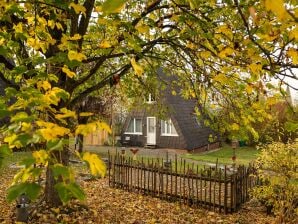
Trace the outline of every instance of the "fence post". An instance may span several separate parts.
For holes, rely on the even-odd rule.
[[[220,168],[219,171],[219,201],[218,199],[219,203],[219,213],[221,213],[221,208],[222,210],[221,205],[221,184],[222,186],[221,178],[221,174],[222,170]]]
[[[226,166],[225,164],[224,171],[224,213],[227,214],[227,171]]]

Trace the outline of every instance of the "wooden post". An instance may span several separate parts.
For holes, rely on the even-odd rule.
[[[155,160],[154,170],[155,168],[154,177],[154,194],[157,195],[157,189],[156,188],[157,180],[156,175],[157,177],[157,171],[158,167],[156,163],[156,162]]]
[[[227,171],[226,166],[225,164],[224,171],[224,213],[227,214]]]
[[[185,165],[185,160],[183,160],[183,200],[184,204],[186,201],[186,197],[185,192],[186,194],[185,189],[186,188],[185,185],[186,171],[185,167],[186,163]]]
[[[211,209],[212,199],[212,180],[211,182],[212,176],[212,169],[210,165],[209,170],[209,209]]]
[[[219,201],[218,199],[219,205],[219,213],[221,213],[221,184],[222,186],[221,179],[221,172],[222,172],[220,168],[219,170]]]
[[[199,189],[198,188],[198,183],[199,171],[198,164],[196,167],[196,178],[197,176],[196,181],[196,207],[198,207],[199,197],[198,198],[198,193]]]
[[[172,160],[170,159],[171,168],[170,169],[170,179],[171,183],[170,192],[171,197],[172,197],[173,191],[173,179],[172,164]]]
[[[203,203],[203,183],[202,179],[203,175],[203,170],[201,167],[200,174],[200,203],[201,207]]]
[[[141,159],[140,174],[140,179],[141,177],[140,182],[140,190],[142,193],[143,189],[142,191],[143,187],[143,156]]]
[[[177,175],[178,171],[177,167],[178,163],[177,158],[177,154],[175,154],[175,195],[177,196],[178,193],[177,188],[178,182]]]

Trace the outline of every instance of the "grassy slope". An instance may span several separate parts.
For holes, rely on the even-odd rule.
[[[232,164],[233,149],[230,146],[226,145],[220,149],[216,151],[207,152],[202,154],[187,154],[183,157],[199,161],[202,161],[215,163],[218,157],[218,163],[223,164]],[[236,148],[236,164],[242,164],[247,165],[251,162],[257,158],[259,151],[252,147],[244,146],[246,147],[240,147]]]

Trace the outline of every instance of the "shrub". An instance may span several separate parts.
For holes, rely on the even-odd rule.
[[[257,161],[258,174],[262,182],[262,185],[255,188],[252,193],[254,197],[255,197],[265,204],[267,208],[272,208],[272,212],[276,215],[278,223],[290,222],[294,223],[298,216],[298,207],[297,209],[298,201],[298,141],[285,144],[280,142],[276,142],[263,146],[259,157]]]

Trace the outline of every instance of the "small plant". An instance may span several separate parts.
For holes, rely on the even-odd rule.
[[[297,204],[298,206],[298,140],[297,142],[284,144],[284,143],[277,142],[262,146],[260,155],[256,163],[258,170],[258,175],[261,179],[262,185],[254,188],[252,192],[253,196],[263,202],[267,208],[267,212],[272,211],[276,215],[278,223],[295,223],[295,218],[297,222],[298,212]]]

